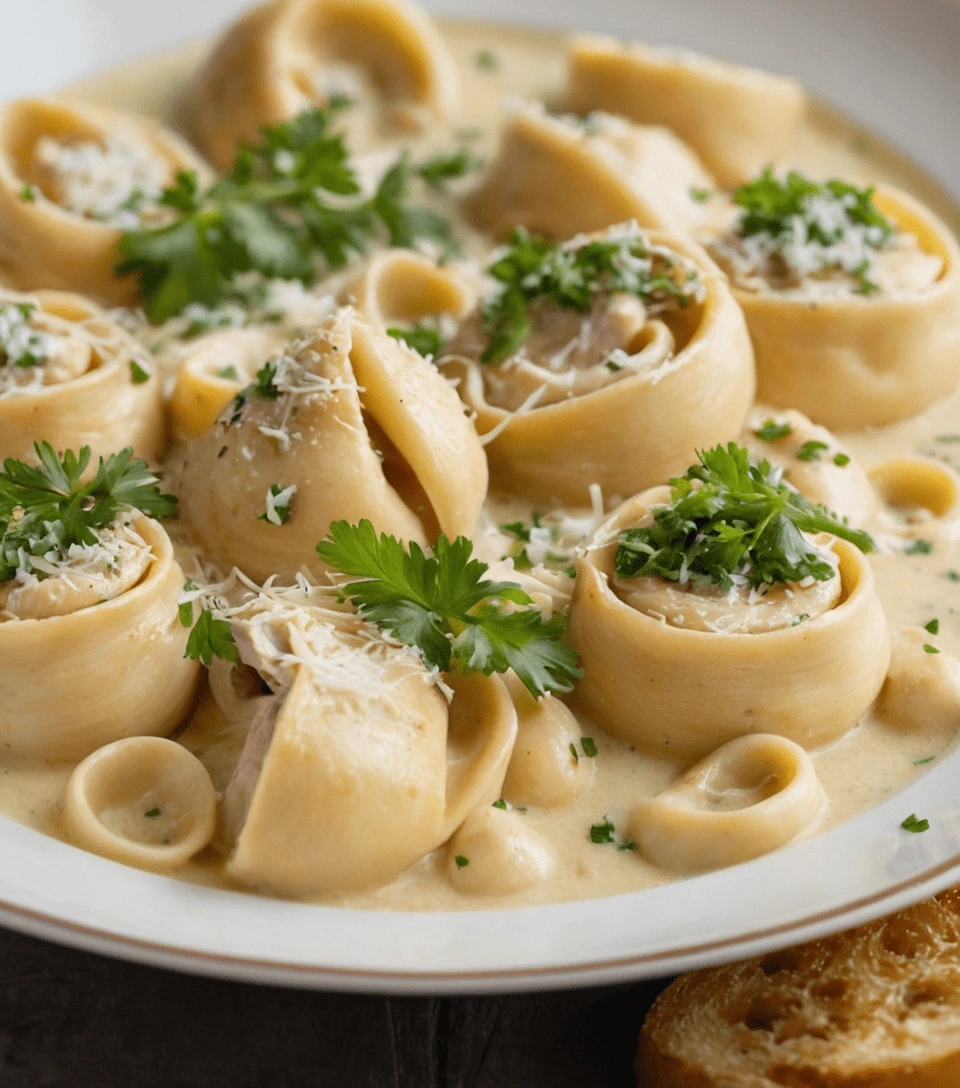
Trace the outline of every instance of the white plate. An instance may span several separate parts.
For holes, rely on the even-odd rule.
[[[398,992],[501,991],[603,983],[660,975],[752,954],[858,924],[960,882],[960,758],[958,752],[877,809],[825,835],[750,863],[665,887],[597,900],[508,911],[430,914],[365,912],[296,904],[193,886],[117,865],[0,819],[0,923],[26,932],[89,949],[185,970],[301,986]],[[586,7],[579,0],[526,0],[525,21],[601,29],[694,48],[791,74],[904,149],[960,197],[960,126],[948,124],[946,115],[960,88],[960,9],[946,0],[794,0],[789,4],[760,0],[600,0]],[[0,0],[0,97],[49,88],[96,69],[206,33],[241,7],[235,0],[31,0]],[[509,19],[518,10],[513,0],[443,1],[433,7],[446,13]],[[898,825],[911,811],[929,819],[931,828],[923,835],[907,834]]]

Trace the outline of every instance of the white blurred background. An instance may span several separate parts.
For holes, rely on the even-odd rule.
[[[617,32],[657,43],[677,44],[793,75],[906,149],[960,197],[960,5],[954,0],[590,0],[431,0],[426,5],[435,12]],[[94,71],[213,33],[250,4],[242,0],[0,0],[0,100],[19,94],[49,90]]]

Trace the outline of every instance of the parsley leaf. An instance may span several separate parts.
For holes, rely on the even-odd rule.
[[[806,462],[819,461],[821,452],[829,448],[829,444],[819,440],[812,439],[803,443],[796,454],[796,459]]]
[[[425,358],[435,358],[442,352],[446,342],[436,327],[422,321],[408,329],[397,327],[391,327],[386,330],[391,337],[406,344]]]
[[[901,824],[902,829],[912,833],[921,833],[926,831],[930,828],[929,820],[925,819],[918,819],[915,814],[910,814]]]
[[[933,549],[933,542],[923,539],[917,539],[903,549],[905,554],[927,555],[932,553]]]
[[[331,524],[328,538],[317,545],[318,557],[336,570],[358,579],[339,588],[342,599],[351,601],[362,617],[391,633],[398,640],[418,650],[427,665],[438,670],[478,671],[486,675],[512,668],[534,697],[571,690],[580,673],[577,654],[562,643],[566,618],[558,614],[546,622],[521,587],[513,582],[492,582],[483,578],[488,565],[472,557],[472,543],[463,536],[451,542],[442,533],[429,556],[414,542],[407,549],[393,536],[378,534],[366,518],[354,526],[343,520]],[[509,612],[502,607],[506,601],[525,607]]]
[[[610,844],[615,845],[618,850],[637,850],[638,844],[634,841],[618,841],[615,834],[615,826],[607,815],[601,823],[592,825],[589,833],[590,841],[595,844],[602,845]]]
[[[793,432],[790,422],[778,423],[771,418],[763,423],[763,425],[754,431],[754,434],[763,441],[771,442],[776,441],[789,435]]]
[[[200,614],[189,635],[185,651],[184,657],[200,661],[208,667],[215,656],[234,663],[240,663],[239,651],[235,642],[229,622],[215,617],[212,611],[204,609]]]
[[[529,307],[536,300],[545,299],[560,307],[585,312],[589,311],[597,295],[618,292],[633,293],[648,303],[685,305],[688,297],[696,288],[696,277],[681,282],[667,274],[669,270],[663,256],[650,252],[641,237],[626,237],[592,241],[582,245],[555,244],[518,227],[510,236],[508,247],[488,268],[488,273],[502,285],[482,307],[483,328],[490,339],[479,360],[484,363],[502,362],[526,341],[532,330]]]
[[[853,530],[822,506],[813,503],[783,481],[767,461],[751,464],[747,449],[734,443],[699,452],[699,461],[682,477],[672,478],[671,504],[653,510],[653,525],[621,532],[615,563],[618,575],[629,577],[652,575],[675,581],[688,578],[695,582],[713,583],[728,591],[734,584],[733,575],[743,575],[753,585],[803,581],[808,576],[821,581],[834,577],[834,568],[811,545],[803,533],[828,532],[849,541],[867,553],[874,545],[868,533]]]
[[[484,160],[473,154],[464,146],[452,152],[439,153],[417,166],[417,173],[433,189],[441,191],[448,180],[462,177],[481,168],[484,164]]]
[[[287,122],[261,128],[258,142],[239,146],[230,172],[202,192],[196,172],[182,171],[160,198],[160,204],[174,212],[174,220],[165,226],[125,231],[118,244],[118,275],[138,275],[147,318],[157,324],[183,311],[191,302],[212,308],[235,296],[235,277],[254,271],[264,276],[311,283],[324,267],[336,269],[368,248],[379,221],[387,229],[393,245],[411,245],[421,236],[441,241],[445,248],[452,247],[449,223],[435,212],[405,204],[412,167],[405,155],[384,176],[373,199],[363,201],[342,133],[331,130],[343,102],[332,100],[325,109],[308,109]]]
[[[18,569],[30,570],[29,558],[33,556],[62,559],[71,545],[91,545],[97,542],[96,531],[109,525],[123,509],[137,509],[152,517],[168,517],[175,511],[177,499],[160,491],[157,479],[142,460],[134,459],[131,447],[100,461],[96,471],[86,483],[81,482],[90,463],[91,449],[83,446],[78,455],[68,449],[61,458],[48,442],[37,442],[34,447],[40,465],[33,466],[12,458],[5,459],[0,478],[0,582],[11,579]]]

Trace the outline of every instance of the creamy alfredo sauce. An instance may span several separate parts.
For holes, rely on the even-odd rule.
[[[527,891],[506,897],[474,897],[455,892],[446,878],[444,850],[427,857],[393,883],[374,892],[344,900],[353,906],[417,910],[511,906],[599,896],[640,889],[674,879],[632,852],[590,842],[589,828],[609,817],[620,831],[637,801],[658,792],[678,774],[678,765],[640,754],[585,720],[581,731],[596,742],[596,756],[578,755],[590,779],[578,800],[556,811],[529,809],[523,817],[552,843],[557,861],[552,876]],[[462,72],[464,109],[455,130],[471,130],[470,146],[488,158],[495,153],[503,100],[513,94],[549,103],[560,101],[565,81],[566,35],[475,23],[445,22],[440,26]],[[920,726],[910,731],[893,728],[870,714],[854,731],[812,756],[830,805],[808,834],[820,832],[870,808],[930,768],[951,748],[955,738]],[[813,104],[790,162],[813,177],[838,176],[859,184],[886,180],[915,194],[956,230],[960,215],[948,194],[910,162],[826,108]],[[904,552],[904,541],[884,543],[870,559],[891,628],[940,620],[937,643],[945,653],[960,655],[960,581],[948,573],[960,569],[960,548],[941,542],[929,554]],[[189,79],[206,50],[195,47],[117,70],[86,82],[72,91],[93,102],[150,114],[173,126],[182,128],[184,99]],[[898,455],[926,455],[960,467],[960,391],[915,418],[887,428],[839,437],[866,468]],[[0,812],[48,834],[60,835],[59,800],[72,767],[23,765],[8,759],[0,769]],[[204,686],[198,706],[179,739],[205,762],[218,789],[224,789],[243,745],[243,732],[228,724]],[[493,526],[521,518],[530,521],[531,506],[492,496],[486,510],[491,539],[476,542],[480,555],[491,560],[502,547]],[[187,880],[226,886],[219,856],[209,849],[176,873]],[[455,131],[436,128],[420,142],[420,150],[449,149]],[[476,63],[479,52],[488,51],[497,61],[493,68]],[[617,497],[606,495],[608,509]]]

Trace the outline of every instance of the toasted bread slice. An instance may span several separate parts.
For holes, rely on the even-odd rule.
[[[843,934],[735,964],[691,973],[678,979],[658,998],[643,1027],[637,1066],[640,1088],[960,1088],[960,889],[954,889],[886,919]]]

